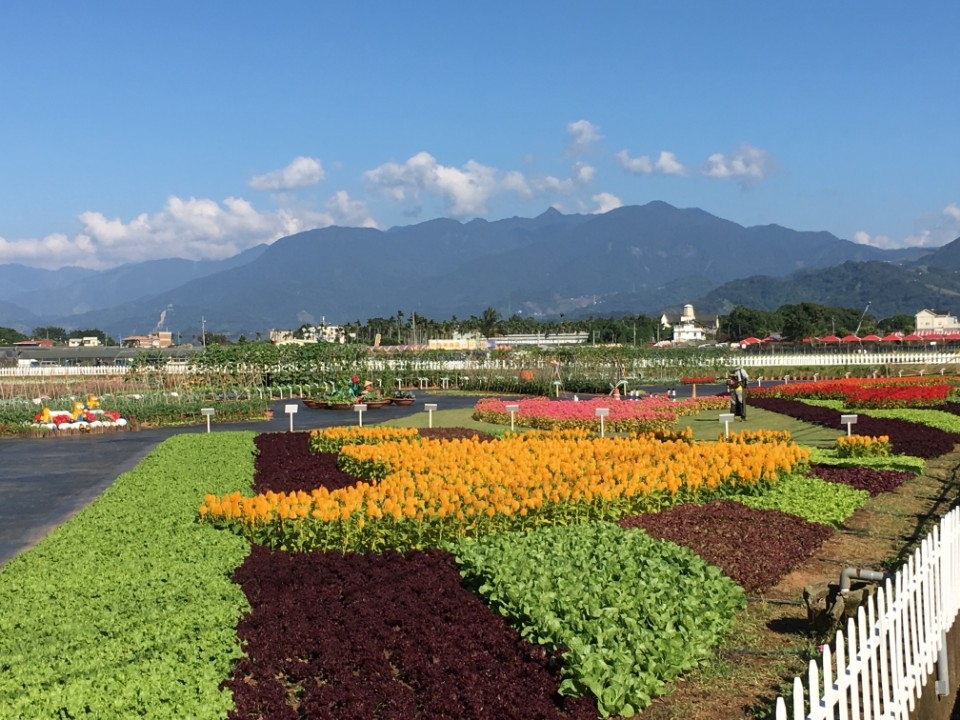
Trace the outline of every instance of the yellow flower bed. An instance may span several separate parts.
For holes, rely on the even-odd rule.
[[[680,440],[664,442],[648,436],[600,438],[570,432],[512,435],[498,441],[424,439],[421,443],[397,442],[344,446],[341,452],[341,467],[371,474],[371,468],[380,468],[380,480],[331,491],[321,488],[308,493],[267,493],[253,497],[208,495],[200,509],[202,519],[234,525],[258,542],[287,549],[418,547],[442,543],[446,539],[594,518],[614,518],[775,481],[783,473],[790,473],[806,462],[808,451],[781,439],[748,443],[703,443]]]
[[[837,437],[837,456],[841,458],[886,457],[891,454],[891,446],[889,436],[875,436],[850,435]]]

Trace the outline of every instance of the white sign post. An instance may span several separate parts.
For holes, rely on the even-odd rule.
[[[289,431],[292,432],[293,430],[293,415],[298,412],[298,405],[294,404],[285,404],[285,413],[289,415]]]
[[[215,408],[201,408],[201,415],[205,416],[206,422],[206,428],[207,434],[211,432],[211,418],[215,413]]]
[[[505,409],[510,413],[510,429],[512,433],[514,430],[514,424],[515,414],[519,409],[519,404],[512,404],[508,405],[505,405]]]
[[[367,404],[363,403],[358,403],[353,405],[353,410],[357,413],[358,417],[358,423],[361,428],[362,424],[363,413],[367,410]]]
[[[725,438],[729,438],[729,425],[733,420],[735,416],[733,413],[723,413],[719,415],[719,421],[724,424],[724,428]]]
[[[428,413],[428,427],[432,429],[432,415],[435,410],[437,410],[437,404],[433,403],[425,403],[424,408]]]
[[[855,414],[841,414],[841,424],[846,425],[847,429],[847,434],[849,437],[852,433],[851,428],[853,424],[856,424],[858,420],[858,416]]]
[[[595,415],[600,418],[600,430],[601,438],[603,438],[605,433],[604,424],[604,418],[609,415],[609,408],[596,408]]]

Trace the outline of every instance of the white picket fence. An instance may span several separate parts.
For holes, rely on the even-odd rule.
[[[949,694],[945,642],[960,607],[960,507],[946,515],[904,565],[858,612],[856,622],[850,618],[845,635],[838,629],[833,648],[825,645],[820,663],[810,660],[806,688],[800,678],[794,678],[792,711],[788,712],[784,697],[777,698],[776,720],[821,720],[838,718],[842,720],[907,719],[935,670],[938,695]]]

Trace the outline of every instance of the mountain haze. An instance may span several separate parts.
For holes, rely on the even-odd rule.
[[[821,302],[810,293],[837,294],[830,304],[859,307],[861,294],[893,289],[896,302],[910,303],[896,311],[912,313],[948,292],[916,278],[917,273],[953,283],[948,267],[960,267],[960,249],[944,249],[917,258],[917,252],[887,251],[843,240],[825,232],[797,231],[775,225],[744,227],[697,209],[678,209],[660,201],[624,207],[599,215],[565,215],[551,209],[536,217],[467,222],[439,219],[383,231],[366,228],[327,227],[286,237],[223,261],[172,260],[133,264],[107,271],[31,271],[32,286],[0,286],[0,324],[27,332],[36,325],[102,329],[115,338],[154,330],[163,311],[165,328],[189,337],[199,334],[201,317],[209,331],[248,335],[324,321],[336,324],[413,312],[437,319],[478,315],[491,306],[503,315],[657,314],[693,301],[698,312],[722,312],[739,303],[759,307],[803,300]],[[0,280],[18,271],[0,265]],[[898,278],[910,276],[916,282],[901,289]],[[915,263],[909,272],[895,263]]]

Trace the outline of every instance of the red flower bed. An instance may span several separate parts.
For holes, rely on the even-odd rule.
[[[912,478],[915,474],[905,471],[879,470],[863,467],[849,467],[815,464],[811,466],[812,474],[826,481],[848,485],[853,488],[868,491],[873,496],[896,489],[904,482]]]
[[[252,609],[237,628],[246,653],[225,685],[233,694],[236,707],[229,718],[347,720],[543,719],[594,720],[598,716],[595,701],[557,696],[559,661],[539,647],[528,644],[477,597],[463,587],[453,556],[441,551],[371,554],[310,553],[292,554],[255,547],[233,576],[247,595]]]
[[[876,437],[885,435],[890,438],[892,452],[896,454],[906,454],[923,458],[933,458],[950,452],[960,440],[960,434],[947,432],[930,426],[889,418],[875,418],[859,413],[856,428],[857,434]],[[751,399],[751,404],[762,409],[783,414],[799,420],[841,430],[840,411],[809,405],[800,401],[773,397],[758,397],[754,395]]]
[[[878,387],[853,387],[846,393],[845,402],[850,408],[881,408],[888,409],[905,408],[932,407],[944,404],[951,389],[949,385],[921,385]]]
[[[920,378],[853,378],[789,384],[760,388],[754,391],[756,396],[837,400],[844,402],[849,408],[884,408],[889,409],[913,407],[927,407],[943,405],[951,390],[951,386],[938,377]]]
[[[619,524],[626,528],[641,528],[656,538],[668,540],[687,547],[706,561],[718,567],[729,577],[735,580],[749,593],[758,593],[773,586],[790,571],[812,555],[833,532],[832,528],[775,510],[756,510],[730,500],[718,500],[702,505],[685,504],[657,513],[644,514],[622,519]]]

